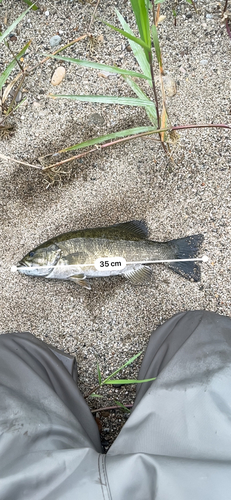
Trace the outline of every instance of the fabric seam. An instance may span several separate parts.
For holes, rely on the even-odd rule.
[[[108,500],[112,500],[112,498],[109,484],[106,469],[106,465],[105,461],[106,457],[105,455],[99,454],[98,461],[98,468],[100,481],[102,494],[103,496],[103,500]],[[106,492],[107,494],[107,499],[106,499],[105,494]]]

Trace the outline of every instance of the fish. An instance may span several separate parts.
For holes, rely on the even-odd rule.
[[[145,283],[150,278],[152,271],[150,263],[154,261],[185,259],[196,258],[204,239],[203,234],[198,234],[164,242],[153,241],[148,238],[149,234],[145,221],[132,220],[106,227],[99,227],[73,231],[59,235],[43,243],[32,250],[17,264],[17,270],[22,274],[35,277],[43,277],[48,279],[69,280],[86,289],[91,290],[89,279],[119,275],[125,277],[134,285]],[[168,263],[168,267],[185,278],[196,282],[200,280],[201,274],[200,267],[197,262],[191,261],[187,262],[174,262]]]

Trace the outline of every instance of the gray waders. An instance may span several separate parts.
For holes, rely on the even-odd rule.
[[[138,385],[137,396],[131,415],[106,455],[102,453],[98,429],[89,409],[76,384],[76,366],[73,358],[47,345],[28,333],[14,333],[0,336],[0,500],[212,500],[229,500],[231,496],[231,319],[210,312],[196,311],[178,314],[157,329],[151,336],[138,378],[157,377],[156,381]]]

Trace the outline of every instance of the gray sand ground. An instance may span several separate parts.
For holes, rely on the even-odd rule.
[[[206,309],[230,316],[230,247],[231,241],[230,156],[231,134],[229,130],[203,129],[180,132],[180,141],[173,149],[174,164],[169,160],[157,143],[150,139],[141,139],[96,153],[71,165],[72,169],[59,183],[47,188],[47,182],[37,170],[0,159],[1,191],[1,251],[0,255],[1,303],[0,321],[2,332],[27,331],[77,357],[80,387],[85,395],[97,383],[96,360],[105,376],[146,346],[152,330],[179,311],[190,309]],[[58,234],[75,229],[114,224],[132,219],[146,219],[152,239],[161,241],[202,232],[205,237],[202,253],[209,255],[210,263],[202,265],[202,279],[200,283],[189,282],[160,265],[153,267],[152,281],[147,285],[134,287],[121,278],[93,280],[91,291],[83,290],[71,283],[28,278],[11,272],[11,266],[36,245]],[[38,157],[94,136],[149,123],[143,109],[72,102],[67,100],[52,100],[47,97],[50,92],[65,94],[94,94],[133,95],[120,76],[100,77],[97,70],[88,70],[66,63],[66,78],[59,87],[53,88],[50,82],[53,71],[60,64],[54,60],[45,64],[25,80],[23,95],[28,98],[11,119],[17,126],[14,137],[0,141],[0,152],[23,161],[38,164]],[[174,27],[169,0],[161,9],[167,17],[159,29],[164,66],[177,83],[177,94],[167,101],[172,124],[231,122],[231,42],[221,21],[219,2],[197,2],[202,11],[198,16],[184,0],[178,4],[178,24]],[[95,4],[66,0],[58,1],[40,0],[43,11],[29,13],[19,26],[20,33],[12,46],[15,51],[33,39],[25,60],[31,65],[50,51],[49,38],[62,30],[62,45],[86,32]],[[92,45],[86,39],[66,51],[66,55],[94,60],[138,70],[137,64],[122,37],[96,21],[92,30],[94,37],[104,36]],[[114,11],[115,5],[134,28],[134,23],[129,1],[100,1],[98,17],[118,25]],[[128,403],[134,401],[135,387],[104,390],[104,400],[89,400],[92,408],[114,404],[114,399]],[[106,449],[126,418],[119,412],[106,414],[101,418]],[[24,10],[22,1],[3,0],[0,9],[0,25],[7,11],[7,27]],[[105,122],[99,126],[90,123],[89,116],[99,112]],[[123,375],[132,378],[137,376],[140,362],[134,364]],[[2,68],[9,59],[2,47],[0,59]]]

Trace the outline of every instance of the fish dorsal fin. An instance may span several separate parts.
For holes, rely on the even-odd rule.
[[[149,280],[151,276],[152,272],[151,268],[147,266],[140,265],[135,267],[135,268],[124,272],[123,274],[133,285],[137,285],[142,284]]]
[[[133,220],[128,222],[116,224],[111,226],[106,227],[89,229],[84,231],[87,237],[89,232],[89,237],[98,238],[104,238],[114,240],[142,240],[148,238],[148,230],[146,226],[144,221]]]
[[[84,274],[85,273],[78,273],[78,274],[70,276],[68,279],[74,282],[78,285],[88,290],[91,290],[91,286],[86,277]]]
[[[122,239],[133,239],[138,240],[147,239],[149,234],[149,233],[148,229],[144,221],[133,220],[133,221],[123,223],[112,226],[111,227],[112,232],[114,228],[115,234],[118,233],[118,237]]]
[[[74,231],[67,233],[62,234],[55,238],[49,241],[55,244],[62,248],[68,240],[78,238],[97,238],[115,240],[130,240],[135,241],[140,240],[144,240],[148,238],[148,230],[146,225],[144,221],[133,220],[128,222],[117,224],[111,226],[91,228],[87,229]]]

